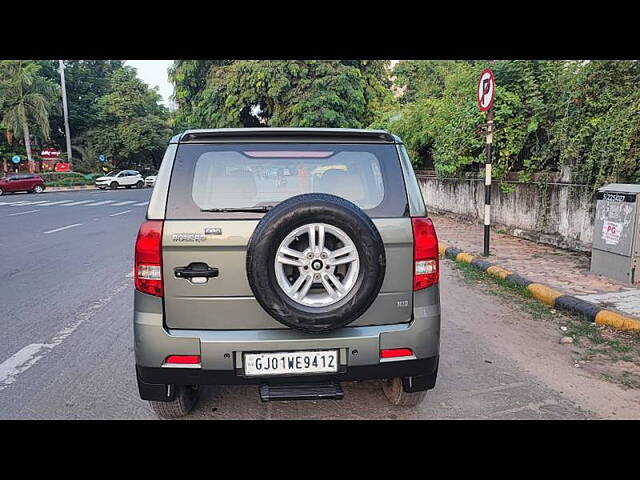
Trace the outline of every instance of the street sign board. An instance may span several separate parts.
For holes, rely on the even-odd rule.
[[[489,111],[493,105],[495,94],[495,80],[494,75],[491,69],[486,69],[482,71],[478,84],[477,97],[478,105],[481,111]]]
[[[66,172],[70,171],[70,164],[67,162],[59,162],[55,165],[54,170],[57,172]]]
[[[60,155],[62,153],[54,148],[46,148],[41,151],[40,155],[42,158],[49,159],[57,159]]]
[[[18,155],[16,155],[11,158],[13,159],[11,159],[14,164],[16,164],[20,163],[21,159],[22,158]]]

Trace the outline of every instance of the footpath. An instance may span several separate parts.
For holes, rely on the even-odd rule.
[[[483,235],[483,225],[451,214],[430,214],[438,235],[441,255],[457,261],[464,261],[494,276],[512,281],[528,288],[537,299],[551,305],[582,315],[595,322],[627,330],[640,330],[640,289],[605,277],[589,273],[590,257],[588,253],[574,252],[492,231],[489,257],[482,257]]]

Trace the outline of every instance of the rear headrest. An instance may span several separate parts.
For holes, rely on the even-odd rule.
[[[365,196],[365,189],[360,176],[356,174],[351,174],[343,170],[335,169],[328,169],[322,176],[320,180],[320,187],[321,191],[342,197],[357,203],[363,200]]]
[[[212,195],[213,203],[217,205],[252,206],[256,203],[257,189],[255,179],[251,172],[244,170],[236,170],[231,173],[226,175],[214,175],[212,185]]]

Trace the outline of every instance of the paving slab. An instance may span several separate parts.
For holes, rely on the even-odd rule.
[[[535,282],[540,282],[565,293],[640,318],[640,289],[603,276],[590,273],[590,253],[571,251],[548,245],[541,244],[504,233],[491,231],[490,255],[486,260],[519,274]],[[482,259],[483,239],[483,225],[471,220],[451,214],[434,214],[429,214],[435,225],[439,241],[462,251],[472,253]]]

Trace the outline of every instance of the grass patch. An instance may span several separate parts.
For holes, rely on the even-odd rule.
[[[486,286],[487,281],[497,285],[499,288],[486,289],[486,293],[498,296],[503,296],[515,295],[519,297],[518,305],[527,313],[536,319],[540,318],[553,317],[554,315],[550,307],[536,300],[527,288],[506,280],[491,276],[467,263],[459,262],[452,263],[461,271],[466,282],[473,284],[485,284]]]

